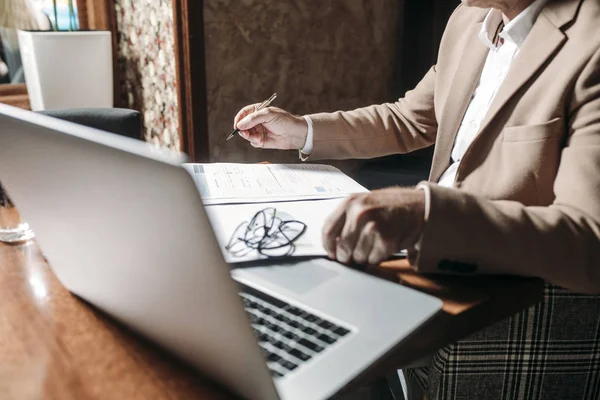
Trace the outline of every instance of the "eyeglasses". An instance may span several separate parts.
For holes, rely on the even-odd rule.
[[[224,248],[235,257],[243,257],[254,251],[266,257],[279,257],[292,255],[295,250],[294,242],[304,234],[306,230],[306,226],[303,222],[291,219],[286,221],[279,217],[276,208],[270,207],[259,211],[253,216],[251,220],[240,224],[235,230],[230,238],[228,243]]]

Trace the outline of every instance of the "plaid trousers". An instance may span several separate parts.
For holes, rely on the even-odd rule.
[[[554,399],[600,399],[600,296],[578,294],[546,283],[543,301],[509,318],[499,322],[440,350],[435,354],[429,367],[407,370],[406,374],[410,387],[426,394],[428,400],[457,399],[473,400],[480,399],[517,400]]]

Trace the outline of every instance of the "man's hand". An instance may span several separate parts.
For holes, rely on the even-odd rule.
[[[299,150],[303,148],[305,143],[308,131],[308,127],[305,119],[300,116],[294,115],[284,110],[274,107],[269,107],[256,111],[259,103],[247,106],[238,112],[234,119],[234,129],[239,129],[242,137],[250,142],[252,146],[259,148],[265,148],[287,150],[292,149]]]
[[[402,188],[390,188],[364,194],[352,195],[329,216],[324,225],[322,234],[323,244],[330,258],[346,263],[353,261],[359,264],[366,264],[375,265],[385,260],[391,255],[407,248],[412,248],[419,238],[424,227],[425,203],[425,194],[422,190]]]

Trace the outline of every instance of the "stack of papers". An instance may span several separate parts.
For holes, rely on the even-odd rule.
[[[191,173],[203,199],[204,205],[307,200],[339,198],[355,193],[368,192],[365,188],[333,166],[309,164],[249,164],[215,163],[213,164],[183,164],[184,168]]]
[[[296,224],[305,227],[303,233],[293,243],[293,250],[287,254],[273,254],[297,257],[302,256],[325,256],[326,252],[322,246],[321,233],[325,219],[351,194],[369,191],[333,166],[309,164],[247,164],[215,163],[213,164],[184,164],[183,167],[192,175],[204,202],[206,210],[226,261],[232,263],[251,261],[268,258],[273,256],[248,247],[248,251],[232,251],[232,243],[236,243],[237,248],[245,245],[248,232],[245,228],[257,214],[264,210],[276,216],[278,221],[292,221]]]

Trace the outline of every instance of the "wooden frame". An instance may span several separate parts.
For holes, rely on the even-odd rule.
[[[189,155],[192,161],[199,162],[209,162],[209,143],[208,132],[206,82],[205,53],[203,11],[204,1],[196,0],[172,0],[174,26],[177,73],[177,84],[179,111],[179,130],[181,150]]]
[[[26,109],[30,109],[30,103],[25,84],[0,84],[0,103],[4,103],[13,106]]]
[[[76,0],[78,11],[80,29],[108,30],[112,32],[113,62],[114,100],[115,107],[119,106],[121,101],[120,85],[117,52],[117,31],[115,7],[115,0]],[[30,105],[25,84],[4,84],[0,86],[0,103],[4,103],[23,108],[30,109]]]

